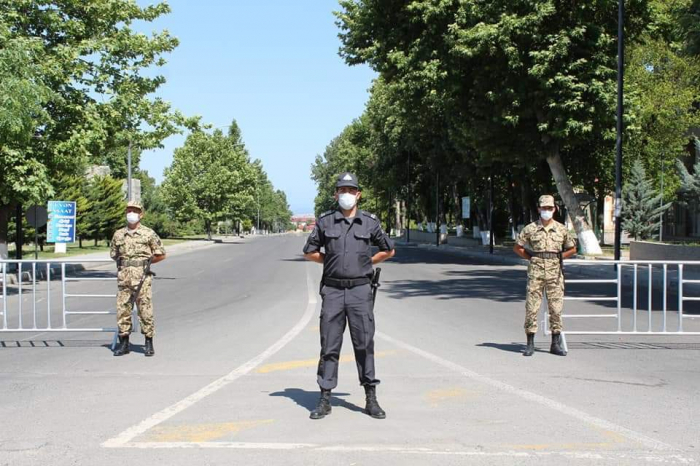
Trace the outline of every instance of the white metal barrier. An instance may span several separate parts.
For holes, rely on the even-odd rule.
[[[565,296],[565,301],[616,302],[616,312],[585,314],[568,314],[566,306],[561,318],[566,319],[616,319],[616,330],[601,330],[595,329],[585,330],[562,331],[563,344],[566,350],[566,335],[700,335],[700,331],[685,331],[683,325],[685,319],[700,318],[700,314],[692,315],[684,314],[684,303],[690,301],[700,301],[700,296],[685,296],[685,285],[695,284],[700,285],[700,279],[688,279],[684,277],[684,267],[693,266],[700,266],[700,261],[612,261],[590,260],[575,260],[565,262],[565,268],[578,267],[603,267],[616,268],[615,278],[566,279],[567,293],[571,285],[582,284],[615,284],[614,296]],[[623,290],[626,284],[632,287],[632,308],[623,310],[631,312],[629,327],[625,327],[623,321],[625,316],[622,308]],[[647,272],[647,310],[639,310],[639,300],[640,270]],[[669,286],[676,284],[678,310],[668,310],[668,296]],[[653,309],[654,288],[661,288],[662,300],[660,309]],[[549,335],[548,323],[549,317],[547,309],[544,310],[542,327],[545,335]],[[646,330],[639,330],[639,316],[640,312],[646,313]],[[652,316],[655,311],[661,311],[661,323],[654,328]],[[672,312],[677,319],[677,328],[669,329],[668,317]],[[669,280],[669,271],[676,274],[675,279]],[[656,280],[658,286],[654,286]]]
[[[102,315],[116,315],[116,293],[100,294],[70,293],[68,289],[68,284],[74,282],[99,281],[116,281],[116,276],[94,277],[69,276],[65,266],[69,264],[115,264],[112,260],[106,259],[76,260],[0,260],[2,293],[2,324],[0,328],[1,332],[114,332],[116,340],[117,327],[82,327],[78,325],[71,325],[69,316]],[[71,298],[111,298],[114,303],[114,310],[70,310],[68,305]],[[52,277],[57,273],[51,269],[60,267],[60,287],[58,291],[60,303],[60,324],[55,326],[52,322]],[[15,313],[8,307],[9,269],[11,264],[16,265],[17,281],[17,300]],[[32,276],[29,285],[31,289],[31,323],[25,324],[25,319],[23,305],[25,284],[24,275],[27,271]],[[38,308],[37,285],[45,285],[46,306],[43,310]],[[38,317],[44,317],[46,325],[42,326],[37,325]],[[45,280],[37,280],[37,274],[45,272]],[[10,326],[9,321],[11,317],[15,317],[16,325]]]

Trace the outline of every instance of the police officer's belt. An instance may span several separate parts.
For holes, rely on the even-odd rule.
[[[351,279],[338,279],[327,277],[323,277],[322,282],[325,285],[330,286],[336,288],[345,288],[343,289],[351,288],[362,285],[369,284],[371,280],[367,277]]]
[[[137,267],[142,267],[149,262],[147,261],[149,260],[127,260],[121,259],[118,264],[122,267],[130,267],[128,266]]]
[[[559,259],[560,253],[554,252],[530,252],[531,257],[536,257],[544,259]]]

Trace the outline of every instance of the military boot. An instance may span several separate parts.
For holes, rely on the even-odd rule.
[[[322,389],[320,398],[316,407],[310,414],[310,419],[321,419],[330,414],[331,412],[330,397],[331,399],[331,390]]]
[[[386,418],[386,414],[384,410],[379,406],[376,395],[376,386],[367,385],[365,386],[366,398],[366,402],[365,413],[376,419],[382,419]]]
[[[129,336],[128,335],[124,336],[119,336],[119,342],[113,354],[115,356],[121,356],[129,353],[130,351],[129,340]]]
[[[562,349],[561,344],[561,335],[559,334],[552,334],[552,341],[550,349],[550,353],[560,356],[566,356],[567,352]]]
[[[154,354],[153,339],[152,337],[145,337],[145,342],[144,355],[147,357],[153,356]]]
[[[527,345],[525,351],[523,352],[523,356],[531,356],[533,355],[535,350],[534,343],[534,337],[535,335],[531,333],[526,333],[527,339]]]

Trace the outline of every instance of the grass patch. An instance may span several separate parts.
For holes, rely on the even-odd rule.
[[[54,244],[48,244],[44,246],[44,251],[38,250],[38,259],[57,259],[70,257],[79,255],[108,252],[110,248],[105,242],[99,242],[96,247],[93,241],[85,241],[81,249],[78,242],[72,243],[68,243],[65,255],[54,253]],[[33,245],[24,245],[22,253],[23,259],[35,259],[34,246]],[[162,241],[167,250],[169,246],[187,241],[188,240],[179,238],[177,239],[164,239]],[[14,250],[10,248],[9,256],[14,259]]]

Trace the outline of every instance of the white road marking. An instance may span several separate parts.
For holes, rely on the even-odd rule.
[[[206,397],[218,391],[242,376],[250,372],[266,360],[275,354],[302,332],[310,321],[315,311],[317,300],[312,281],[309,262],[306,266],[308,302],[305,312],[301,318],[283,337],[257,356],[220,378],[180,401],[158,412],[136,425],[129,428],[117,436],[104,442],[101,446],[109,448],[128,447],[140,446],[139,442],[129,443],[135,438],[157,425],[169,419],[200,401]]]
[[[677,450],[675,447],[640,433],[588,414],[582,411],[541,395],[521,389],[489,377],[477,373],[455,363],[391,337],[381,332],[376,332],[376,336],[406,350],[414,353],[440,365],[456,372],[468,378],[491,386],[509,394],[517,396],[536,403],[604,430],[613,432],[653,450]]]
[[[257,450],[304,450],[310,452],[369,453],[392,453],[414,455],[423,455],[465,457],[500,458],[538,459],[545,458],[558,458],[572,460],[583,460],[614,461],[629,460],[662,464],[695,464],[694,459],[675,454],[668,453],[628,452],[557,451],[542,451],[528,452],[507,450],[503,451],[464,450],[450,449],[438,449],[427,447],[412,447],[385,445],[325,446],[318,444],[273,442],[265,443],[212,441],[214,442],[134,442],[122,446],[141,449],[189,449],[193,448],[212,449]]]

